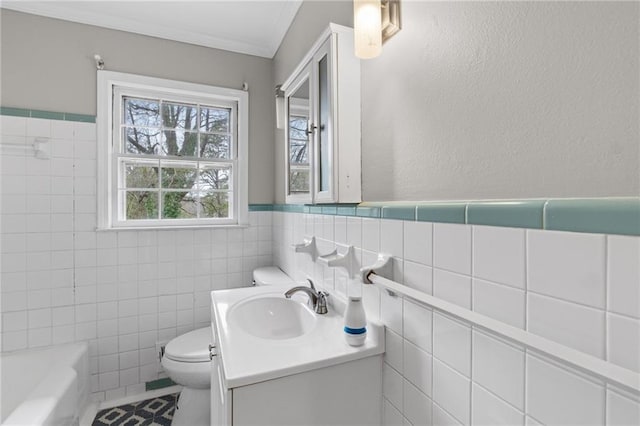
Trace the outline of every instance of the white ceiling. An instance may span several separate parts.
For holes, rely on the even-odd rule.
[[[303,0],[223,0],[195,1],[190,0],[178,1],[121,1],[113,0],[91,1],[59,1],[1,0],[1,7],[23,12],[151,36],[269,58],[274,56],[300,5]]]

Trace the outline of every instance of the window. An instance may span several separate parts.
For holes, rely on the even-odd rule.
[[[99,188],[99,223],[102,228],[162,227],[245,224],[248,216],[247,189],[247,92],[126,74],[100,71],[98,75]]]

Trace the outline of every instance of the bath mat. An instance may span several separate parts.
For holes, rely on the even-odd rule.
[[[145,400],[135,403],[127,404],[102,410],[98,412],[91,426],[151,426],[155,425],[170,426],[175,408],[176,402],[179,394],[173,394]]]

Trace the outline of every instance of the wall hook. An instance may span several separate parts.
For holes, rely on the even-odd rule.
[[[303,239],[303,243],[297,244],[293,244],[292,247],[296,253],[306,253],[310,255],[315,262],[317,255],[316,241],[314,236],[311,237],[306,237]]]
[[[95,54],[94,57],[94,58],[96,65],[97,70],[103,70],[105,66],[105,62],[104,61],[99,54]]]
[[[347,272],[351,278],[351,270],[354,251],[353,246],[349,245],[345,253],[339,253],[337,249],[330,253],[326,255],[317,257],[319,261],[329,267],[341,267],[347,270]]]

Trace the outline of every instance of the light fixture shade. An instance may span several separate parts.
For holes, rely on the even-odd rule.
[[[368,59],[376,57],[381,53],[382,43],[381,0],[354,0],[354,21],[355,53],[358,58],[364,59]]]

